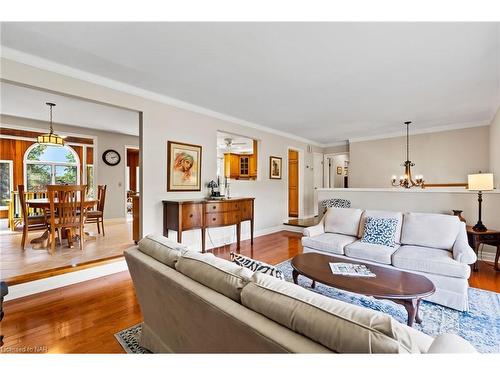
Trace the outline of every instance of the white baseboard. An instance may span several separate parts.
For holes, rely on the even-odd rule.
[[[486,252],[486,251],[481,254],[481,252],[479,253],[478,258],[480,260],[490,262],[494,262],[495,258],[495,253],[491,252]]]
[[[128,270],[125,260],[118,261],[77,271],[67,273],[25,283],[14,285],[9,287],[9,293],[4,300],[7,301],[50,290],[105,276],[116,273]]]

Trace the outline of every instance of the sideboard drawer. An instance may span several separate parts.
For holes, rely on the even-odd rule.
[[[241,210],[241,209],[245,203],[245,201],[238,201],[234,202],[226,202],[227,205],[226,208],[227,211],[237,211]]]
[[[205,226],[209,227],[216,226],[222,226],[226,225],[224,222],[224,216],[223,214],[215,213],[206,213],[205,216]]]
[[[225,202],[217,202],[211,203],[213,202],[207,202],[206,207],[205,209],[207,213],[217,212],[221,212],[225,211]]]
[[[182,229],[187,230],[193,228],[200,228],[202,225],[202,206],[199,204],[185,204],[182,208]]]

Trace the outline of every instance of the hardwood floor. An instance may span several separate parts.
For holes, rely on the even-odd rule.
[[[0,233],[0,278],[12,285],[16,283],[46,277],[65,268],[73,269],[79,265],[91,264],[97,261],[105,259],[109,260],[123,255],[123,251],[134,244],[132,240],[132,222],[112,220],[105,222],[106,235],[98,235],[95,223],[86,225],[85,230],[96,239],[86,241],[82,252],[78,245],[73,248],[68,248],[65,240],[62,246],[56,247],[56,254],[52,255],[45,249],[36,250],[31,247],[29,240],[41,236],[43,232],[30,232],[26,249],[22,250],[20,246],[22,234],[18,232],[12,232],[4,228]],[[5,219],[1,222],[4,226]]]
[[[315,217],[304,219],[290,219],[286,222],[282,223],[285,225],[294,226],[298,227],[305,228],[316,225],[320,222],[321,218],[322,217],[316,216]]]
[[[41,352],[56,353],[122,353],[123,351],[113,335],[119,331],[142,321],[141,311],[136,299],[132,283],[128,271],[54,290],[23,298],[5,303],[5,316],[1,329],[5,337],[5,346],[0,348],[0,352],[26,351],[30,348],[39,348]],[[284,231],[256,238],[252,247],[249,241],[242,241],[241,253],[272,264],[277,264],[294,256],[302,251],[300,242],[301,234]],[[491,264],[480,262],[480,272],[474,272],[470,280],[471,286],[500,292],[500,272],[495,272]],[[230,252],[235,250],[235,245],[218,248],[213,251],[216,255],[228,259]]]

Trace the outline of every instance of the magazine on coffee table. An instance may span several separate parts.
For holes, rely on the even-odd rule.
[[[332,273],[336,275],[350,276],[361,277],[375,277],[376,275],[368,269],[369,268],[362,264],[340,263],[329,263]]]

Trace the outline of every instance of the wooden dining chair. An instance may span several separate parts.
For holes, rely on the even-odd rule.
[[[85,211],[86,185],[47,185],[47,193],[49,202],[50,210],[49,229],[50,227],[50,251],[52,255],[55,253],[55,236],[57,230],[61,239],[63,231],[67,231],[68,239],[73,236],[73,230],[78,229],[80,248],[83,252],[84,246],[84,228],[86,212]]]
[[[98,185],[98,195],[97,197],[98,201],[96,210],[91,210],[87,211],[86,223],[96,223],[98,232],[100,235],[101,231],[100,226],[102,227],[102,232],[103,236],[105,235],[104,226],[104,221],[103,219],[107,185]]]
[[[27,237],[29,231],[37,231],[47,229],[46,216],[37,214],[30,216],[28,207],[26,203],[26,193],[24,185],[18,185],[18,193],[21,209],[22,218],[23,224],[23,232],[21,244],[22,249],[24,250]]]

